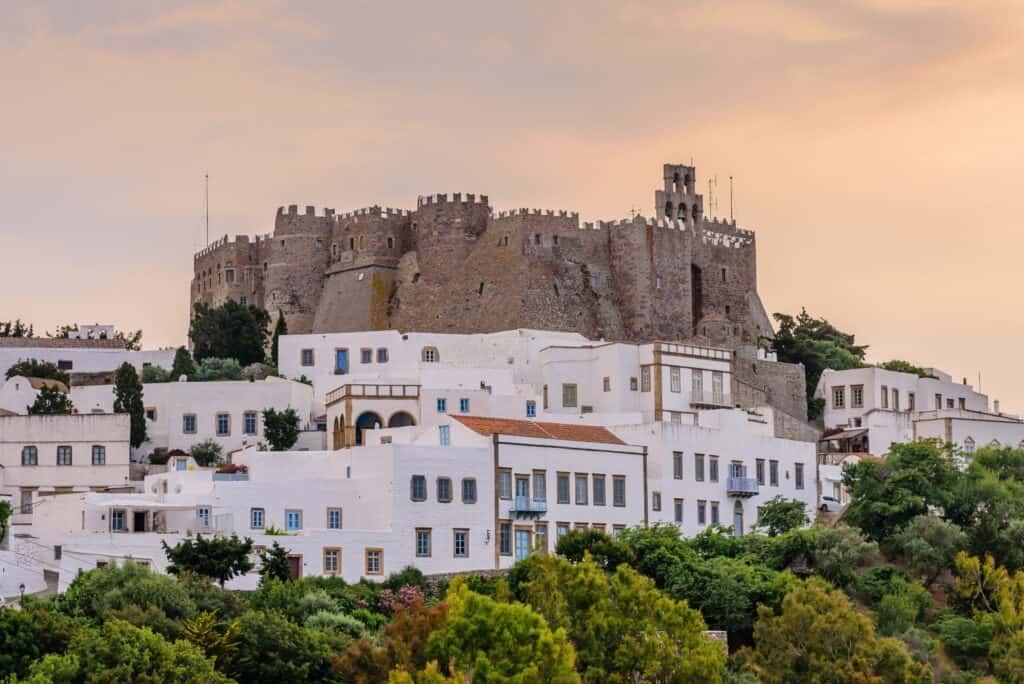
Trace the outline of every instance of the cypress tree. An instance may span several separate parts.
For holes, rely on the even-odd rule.
[[[118,368],[115,378],[115,399],[113,407],[115,413],[129,413],[131,417],[130,444],[133,448],[138,448],[147,438],[145,411],[143,401],[143,387],[136,370],[132,365],[126,362]]]

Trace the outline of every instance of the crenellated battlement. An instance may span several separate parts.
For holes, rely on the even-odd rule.
[[[440,194],[422,195],[417,198],[417,206],[420,207],[436,204],[458,203],[469,204],[477,204],[489,206],[489,197],[486,195],[476,195],[472,193],[453,193],[451,201],[449,201],[447,193],[438,193]]]
[[[499,219],[521,216],[542,216],[578,219],[579,216],[578,212],[570,212],[566,210],[545,210],[534,208],[519,208],[515,209],[499,211],[494,218]]]
[[[746,247],[754,243],[752,233],[750,237],[729,233],[724,233],[713,230],[704,229],[701,232],[702,243],[718,247],[741,248]],[[742,231],[745,233],[750,233],[750,231]]]
[[[276,215],[279,217],[284,216],[304,216],[324,218],[330,218],[335,216],[335,209],[331,208],[323,208],[323,213],[318,215],[316,206],[306,204],[304,212],[300,214],[299,209],[299,205],[289,205],[286,207],[284,206],[278,207]]]

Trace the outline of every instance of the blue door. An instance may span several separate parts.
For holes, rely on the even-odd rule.
[[[517,562],[526,558],[530,552],[530,530],[515,530],[515,558]]]
[[[348,370],[348,349],[338,349],[336,352],[336,372],[340,374],[347,374]]]

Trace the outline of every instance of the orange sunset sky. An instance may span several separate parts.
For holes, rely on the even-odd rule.
[[[271,231],[277,205],[323,205],[343,211],[373,204],[413,208],[417,194],[460,191],[489,194],[494,208],[531,207],[579,210],[582,220],[626,218],[633,207],[650,216],[663,162],[695,162],[701,193],[710,174],[719,177],[719,215],[728,216],[728,175],[735,176],[735,219],[758,234],[759,291],[769,311],[797,312],[802,305],[870,344],[869,361],[903,358],[969,379],[1010,411],[1024,411],[1024,367],[1019,360],[1024,328],[1018,298],[1024,240],[1024,2],[926,0],[542,2],[238,2],[47,2],[4,5],[0,34],[0,319],[25,318],[41,331],[65,322],[100,322],[143,331],[147,347],[184,343],[192,253],[203,245],[203,173],[211,174],[211,236]]]

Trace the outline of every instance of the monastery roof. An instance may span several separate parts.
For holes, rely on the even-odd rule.
[[[33,389],[40,390],[46,387],[53,387],[64,393],[68,392],[67,386],[62,382],[54,379],[33,377],[26,377],[25,379]]]
[[[51,338],[0,337],[0,347],[13,348],[92,348],[115,349],[124,349],[124,343],[116,339],[87,339]]]
[[[500,418],[455,415],[451,416],[471,430],[482,435],[491,435],[496,434],[558,440],[626,445],[626,443],[607,429],[599,426],[543,422]]]

